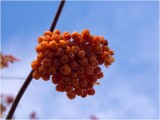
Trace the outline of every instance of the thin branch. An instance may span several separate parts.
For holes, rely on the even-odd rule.
[[[6,118],[7,119],[11,119],[16,109],[19,102],[25,91],[30,83],[32,79],[32,74],[34,71],[35,70],[31,70],[31,71],[26,79],[24,83],[20,89],[16,97],[14,102],[13,103],[9,112]],[[58,8],[57,12],[55,16],[52,24],[50,28],[50,31],[53,31],[54,30],[57,23],[58,19],[60,15],[65,2],[65,0],[61,0],[61,1]]]
[[[24,80],[25,78],[24,77],[20,77],[10,76],[1,76],[1,79],[11,79]]]

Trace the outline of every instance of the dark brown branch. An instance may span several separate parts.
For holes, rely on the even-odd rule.
[[[19,102],[25,91],[30,83],[32,79],[32,74],[34,71],[35,70],[31,70],[31,71],[26,79],[24,83],[20,89],[14,101],[8,114],[6,118],[7,119],[12,119],[12,117],[16,109]],[[58,19],[60,15],[65,2],[65,0],[61,0],[61,1],[58,8],[57,12],[55,16],[52,24],[50,28],[50,31],[53,31],[54,30],[57,23]]]

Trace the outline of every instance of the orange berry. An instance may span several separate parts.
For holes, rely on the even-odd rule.
[[[102,53],[102,58],[109,58],[109,53],[105,51]]]
[[[67,55],[63,55],[62,57],[61,55],[60,61],[63,65],[64,64],[69,62],[68,57]]]
[[[59,40],[59,46],[62,48],[66,48],[67,46],[67,41],[63,40]]]
[[[52,51],[48,50],[44,52],[44,56],[47,58],[52,58],[54,54]]]
[[[95,62],[96,58],[96,57],[97,56],[93,55],[89,57],[89,62]]]
[[[80,58],[84,58],[85,56],[85,51],[84,50],[80,50],[78,53],[78,57]]]
[[[43,52],[39,52],[37,55],[37,59],[38,61],[42,61],[44,59],[44,55]]]
[[[102,52],[102,47],[100,45],[96,45],[95,47],[94,45],[94,49],[96,53],[98,53]]]
[[[76,88],[75,91],[75,92],[78,96],[82,96],[84,93],[84,89],[80,88]]]
[[[38,70],[38,71],[41,75],[45,75],[47,72],[47,68],[41,65]]]
[[[55,40],[57,43],[60,39],[60,35],[56,34],[52,34],[52,38],[51,36],[52,40]]]
[[[60,67],[60,72],[64,75],[69,75],[71,71],[71,67],[70,69],[69,65],[66,64]]]
[[[80,87],[82,87],[83,88],[87,86],[88,82],[86,78],[82,78],[84,79],[80,79],[79,82]]]
[[[50,75],[52,75],[56,74],[56,69],[53,65],[52,67],[50,67],[48,72],[49,72]]]
[[[100,79],[104,77],[104,76],[103,72],[101,72],[97,74],[97,78]]]
[[[56,86],[56,90],[60,92],[64,92],[65,88],[66,87],[62,84],[57,84]]]
[[[48,42],[52,41],[52,37],[48,35],[45,35],[44,37],[44,41]]]
[[[70,77],[73,78],[77,78],[78,73],[77,72],[73,72],[73,70],[70,74]]]
[[[53,33],[56,34],[60,35],[62,33],[58,30],[54,30]]]
[[[35,70],[39,68],[40,64],[41,63],[37,60],[34,60],[31,64],[32,69]]]
[[[94,84],[90,82],[87,84],[87,89],[89,89],[93,88]]]
[[[42,75],[42,79],[45,81],[48,81],[50,79],[50,75],[48,74],[44,74],[46,75]]]
[[[110,50],[108,51],[110,55],[114,55],[114,51],[112,50]]]
[[[48,41],[44,41],[40,44],[43,50],[47,50],[49,48],[49,44]]]
[[[87,91],[85,89],[84,92],[82,96],[80,97],[85,98],[87,95]]]
[[[72,46],[72,51],[74,54],[78,54],[78,53],[80,49],[80,47],[78,46]]]
[[[44,38],[44,36],[40,36],[39,38],[38,36],[38,43],[39,43],[43,42]]]
[[[94,36],[94,40],[93,43],[97,45],[101,43],[101,38],[100,40],[99,36]]]
[[[35,49],[37,53],[40,52],[44,51],[40,44],[38,45],[37,45]]]
[[[76,86],[80,83],[79,82],[77,78],[71,78],[71,81],[70,81],[73,87],[74,86],[75,87]]]
[[[52,77],[52,83],[54,84],[58,84],[60,80],[54,75]]]
[[[70,54],[68,55],[70,60],[74,60],[75,56],[74,53],[70,52],[72,53],[68,53]]]
[[[79,40],[80,42],[81,36],[77,31],[76,33],[76,31],[71,34],[72,39],[78,42]]]
[[[63,76],[60,81],[61,84],[66,85],[70,82],[70,77],[68,76]]]
[[[43,66],[47,67],[51,66],[52,62],[52,60],[47,58],[44,58],[42,61]]]
[[[37,70],[35,70],[32,75],[33,78],[37,80],[40,79],[41,76]]]
[[[79,61],[81,66],[85,66],[88,65],[88,58],[85,57],[85,58],[80,59]]]
[[[104,44],[105,42],[105,40],[103,36],[99,36],[99,39],[101,39],[101,43],[99,44]]]
[[[114,62],[114,58],[111,56],[107,57],[109,58],[105,58],[104,63],[104,64],[107,68],[110,64],[111,65],[112,62]]]
[[[64,54],[64,50],[62,48],[58,48],[56,52],[57,57],[58,56],[62,56]]]
[[[103,59],[100,57],[98,57],[97,60],[98,60],[98,64],[101,65],[104,63],[104,59]]]
[[[80,66],[78,70],[79,75],[80,74],[84,74],[85,72],[85,68],[81,66]]]
[[[109,47],[105,45],[102,45],[103,52],[104,51],[109,51]]]
[[[71,52],[72,52],[72,50],[68,45],[65,50],[65,53],[68,54]]]
[[[72,61],[71,63],[70,61],[70,65],[73,70],[78,70],[79,66],[79,65],[76,61]]]
[[[94,74],[96,75],[101,72],[101,68],[99,66],[94,69]]]
[[[90,37],[90,31],[88,29],[84,29],[81,34],[82,38],[83,39],[87,39],[87,41]]]
[[[67,94],[66,94],[69,99],[74,99],[76,96],[75,92],[67,92]]]
[[[44,35],[47,35],[52,36],[53,33],[50,31],[46,31],[45,30]]]
[[[49,44],[49,48],[53,50],[57,50],[58,46],[58,43],[57,42],[53,40],[54,41],[50,41]]]
[[[92,73],[94,71],[94,67],[90,65],[87,65],[85,68],[86,72],[84,73],[88,74]]]
[[[108,45],[108,41],[106,40],[105,39],[103,45]]]
[[[71,38],[71,34],[69,32],[65,32],[61,35],[67,40],[70,40]]]
[[[90,79],[89,82],[93,84],[97,81],[97,76],[93,75],[91,77],[90,75]]]
[[[73,86],[69,84],[65,86],[65,91],[68,92],[72,92],[73,90]]]
[[[52,66],[56,67],[56,68],[60,66],[60,63],[58,58],[54,58],[53,60],[52,58]]]
[[[88,89],[87,92],[88,95],[94,95],[95,94],[95,90],[92,88],[93,89]]]

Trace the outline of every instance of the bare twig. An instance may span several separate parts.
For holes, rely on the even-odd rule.
[[[19,102],[25,91],[30,83],[32,79],[32,74],[34,71],[35,70],[31,70],[31,71],[26,79],[24,83],[20,89],[16,97],[14,102],[13,103],[9,112],[6,118],[7,119],[11,119],[16,109]],[[57,12],[55,16],[52,24],[50,28],[50,31],[53,31],[54,30],[57,23],[58,19],[60,15],[65,2],[65,0],[61,0],[61,1],[58,8]]]

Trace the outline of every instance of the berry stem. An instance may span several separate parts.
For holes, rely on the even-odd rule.
[[[34,70],[31,70],[31,71],[23,84],[18,93],[12,105],[6,118],[7,119],[12,119],[12,117],[16,109],[19,102],[23,95],[25,91],[29,85],[33,77],[32,76],[32,72],[33,74]],[[61,0],[61,2],[60,3],[57,11],[51,26],[50,29],[50,31],[53,31],[55,28],[60,15],[64,5],[65,1],[66,0]]]

